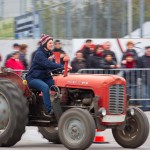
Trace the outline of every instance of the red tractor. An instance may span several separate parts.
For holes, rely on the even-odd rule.
[[[123,147],[128,148],[136,148],[142,145],[146,140],[149,134],[149,123],[145,114],[139,109],[135,107],[128,107],[129,98],[126,94],[126,80],[116,75],[99,75],[67,74],[67,66],[68,60],[66,59],[64,73],[59,73],[54,75],[55,86],[50,89],[52,102],[55,116],[51,117],[43,115],[44,109],[41,92],[34,89],[30,89],[27,85],[26,80],[22,77],[20,77],[14,73],[4,69],[0,74],[0,146],[8,147],[16,144],[21,138],[26,126],[36,126],[39,128],[39,132],[49,141],[55,143],[61,143],[69,149],[76,150],[83,150],[88,148],[93,142],[95,135],[95,129],[103,131],[107,129],[112,129],[112,133],[117,143]]]

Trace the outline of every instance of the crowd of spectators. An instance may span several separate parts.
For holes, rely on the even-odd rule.
[[[81,49],[76,52],[76,56],[72,62],[71,61],[72,67],[73,67],[72,72],[76,72],[80,69],[110,69],[125,68],[129,69],[130,68],[150,68],[149,63],[150,65],[150,56],[148,55],[148,51],[150,51],[150,46],[145,47],[145,54],[141,57],[139,57],[135,49],[134,48],[134,44],[132,41],[128,41],[126,45],[127,47],[126,51],[123,54],[122,60],[120,64],[118,64],[116,56],[114,52],[111,48],[111,43],[108,41],[100,45],[95,45],[91,42],[93,41],[89,39],[87,40],[86,40],[84,45]]]
[[[81,49],[76,52],[75,58],[71,61],[72,71],[74,73],[78,72],[78,70],[83,69],[106,69],[127,68],[150,68],[150,46],[145,47],[145,54],[141,57],[139,57],[135,49],[134,48],[134,44],[132,41],[128,41],[126,45],[127,48],[123,54],[121,63],[119,65],[114,51],[112,51],[111,42],[107,41],[106,42],[101,44],[101,45],[94,45],[91,39],[87,39]],[[9,54],[7,56],[5,60],[4,61],[4,66],[7,67],[14,69],[28,70],[31,63],[36,53],[36,49],[32,54],[31,59],[31,61],[29,64],[26,57],[26,55],[28,51],[28,45],[24,44],[20,44],[15,43],[14,45],[13,43],[13,51]],[[65,50],[63,50],[61,41],[60,40],[56,40],[55,39],[53,52],[59,52],[60,54],[60,63],[64,65],[63,59],[66,54]],[[37,46],[40,46],[40,42],[38,42]],[[2,59],[2,58],[0,54],[0,63]]]

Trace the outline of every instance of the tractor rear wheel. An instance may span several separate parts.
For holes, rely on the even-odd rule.
[[[118,144],[125,148],[135,148],[139,147],[144,144],[145,140],[146,141],[149,134],[149,124],[148,119],[144,112],[138,108],[134,107],[136,108],[133,108],[135,113],[133,116],[129,115],[127,115],[126,120],[126,124],[124,129],[122,130],[117,128],[112,130],[113,135],[115,139]]]
[[[10,81],[5,79],[1,79],[0,82],[0,146],[7,147],[9,147],[15,145],[21,139],[22,135],[25,131],[25,127],[27,123],[28,119],[28,110],[27,101],[24,97],[22,93],[15,84],[14,84]]]
[[[85,110],[78,108],[73,108],[64,112],[61,117],[59,121],[58,127],[58,131],[59,137],[61,141],[64,146],[71,150],[83,150],[88,148],[93,142],[95,135],[95,123],[93,118],[90,113],[86,110]]]
[[[49,127],[39,127],[39,131],[43,136],[43,137],[49,141],[50,142],[52,142],[56,144],[60,144],[61,143],[58,135],[58,127],[54,127],[53,126]]]

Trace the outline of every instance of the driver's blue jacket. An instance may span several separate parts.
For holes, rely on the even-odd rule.
[[[55,69],[62,68],[63,68],[63,65],[55,63],[55,61],[51,61],[47,59],[54,54],[51,52],[53,51],[47,51],[41,46],[40,46],[37,51],[30,68],[29,71],[26,76],[27,81],[29,81],[33,79],[40,79],[42,80],[46,79],[51,78],[49,72],[50,72]]]

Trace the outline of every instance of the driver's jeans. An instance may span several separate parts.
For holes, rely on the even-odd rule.
[[[37,90],[42,91],[43,96],[43,100],[46,111],[49,112],[53,109],[52,108],[50,97],[50,88],[53,84],[54,86],[54,80],[52,79],[47,79],[43,80],[39,79],[33,79],[28,82],[28,86],[31,88],[33,88]]]

